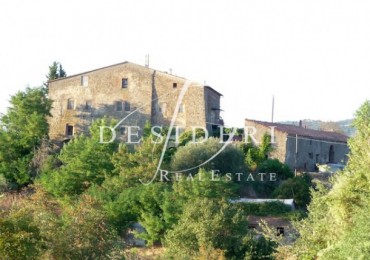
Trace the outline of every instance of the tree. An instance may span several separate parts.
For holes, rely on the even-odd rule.
[[[47,88],[48,84],[49,81],[64,77],[68,76],[67,75],[60,62],[54,61],[49,67],[49,71],[47,75],[46,74],[47,81],[48,82],[44,83],[45,88],[46,86]]]
[[[290,251],[294,257],[301,259],[313,259],[319,257],[322,259],[345,259],[349,258],[358,259],[365,259],[369,254],[369,226],[368,219],[370,200],[370,175],[369,171],[370,159],[370,144],[368,140],[370,139],[370,102],[366,101],[356,113],[356,117],[354,121],[357,131],[356,135],[349,140],[350,151],[348,164],[342,173],[337,174],[332,181],[332,188],[330,191],[322,185],[318,185],[317,191],[312,191],[312,201],[308,207],[309,213],[307,218],[299,222],[295,225],[299,233],[299,237],[292,247],[288,250],[283,246],[279,248],[279,253]]]
[[[6,114],[1,118],[0,141],[1,145],[0,150],[0,174],[3,174],[9,184],[13,187],[18,188],[29,183],[34,179],[35,175],[30,164],[33,157],[34,151],[41,143],[42,139],[48,135],[48,129],[47,116],[50,116],[51,101],[46,97],[46,88],[28,88],[24,91],[21,91],[11,97],[10,103],[11,105]]]
[[[245,169],[243,159],[243,154],[239,148],[232,144],[228,144],[224,150],[206,164],[203,163],[215,156],[221,149],[224,144],[218,139],[212,137],[201,143],[188,143],[184,146],[179,147],[177,151],[172,158],[171,165],[172,170],[177,171],[186,170],[192,168],[194,168],[186,172],[197,173],[199,169],[199,165],[206,170],[218,170],[222,173],[236,173]]]
[[[250,136],[248,141],[250,144],[243,144],[242,148],[244,152],[245,156],[245,162],[249,168],[253,171],[255,171],[258,167],[262,163],[267,160],[269,154],[273,149],[272,145],[271,144],[271,136],[267,133],[263,135],[261,144],[259,146],[255,146],[251,144],[251,139]]]
[[[296,176],[296,177],[285,180],[273,193],[274,197],[284,199],[293,198],[296,205],[303,208],[307,206],[309,204],[311,197],[310,192],[311,182],[311,178],[306,174],[302,175],[304,176]]]
[[[66,195],[77,195],[82,193],[94,184],[100,185],[106,177],[112,175],[114,167],[112,161],[112,157],[117,148],[118,143],[99,143],[99,126],[108,124],[107,119],[101,119],[94,122],[90,128],[90,136],[81,135],[74,138],[62,148],[61,152],[56,157],[52,156],[49,158],[50,162],[50,167],[44,168],[40,179],[41,184],[51,193],[59,197]],[[109,123],[113,125],[113,121]]]
[[[7,212],[2,212],[0,220],[0,259],[7,259],[121,259],[118,255],[120,246],[122,249],[122,244],[113,227],[109,224],[100,204],[93,198],[87,195],[83,195],[76,200],[62,202],[54,198],[41,187],[37,185],[32,187],[33,194],[13,202],[11,209]]]
[[[195,259],[200,256],[201,251],[213,252],[220,249],[225,256],[236,256],[243,257],[245,253],[240,251],[242,247],[243,238],[247,233],[248,228],[246,218],[240,210],[224,201],[205,198],[199,198],[187,203],[182,214],[179,222],[174,228],[168,232],[165,239],[166,253],[170,258],[179,259]]]
[[[44,239],[38,226],[34,223],[33,218],[29,211],[25,210],[11,210],[8,214],[0,216],[0,259],[12,259],[16,260],[29,259],[35,259],[41,255],[44,247]]]

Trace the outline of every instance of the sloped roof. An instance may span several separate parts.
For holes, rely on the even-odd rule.
[[[268,127],[274,126],[275,130],[286,133],[289,135],[294,136],[298,135],[299,136],[319,140],[338,142],[347,143],[348,137],[346,135],[334,132],[317,130],[306,128],[300,126],[268,122],[260,121],[256,120],[246,119],[248,121]]]
[[[125,61],[123,62],[107,66],[102,67],[95,69],[83,72],[76,74],[71,75],[64,77],[48,81],[51,83],[51,82],[60,81],[74,77],[79,76],[93,72],[97,71],[111,68],[119,66],[126,64],[129,64],[153,71],[159,72],[165,74],[169,76],[186,80],[186,78],[184,77],[173,74],[169,74],[168,72],[157,70],[144,66],[134,63],[127,61]],[[211,87],[209,86],[202,86],[205,88],[210,90],[214,92],[220,96],[224,96],[223,95]],[[199,84],[200,86],[202,85],[200,84]]]

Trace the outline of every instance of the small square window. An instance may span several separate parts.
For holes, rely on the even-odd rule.
[[[87,87],[88,85],[88,76],[81,76],[81,86],[83,86]]]
[[[248,229],[257,229],[257,225],[255,224],[250,224],[248,227]]]
[[[74,108],[74,100],[72,99],[68,99],[67,102],[67,110],[73,110]]]
[[[281,236],[279,235],[284,236],[284,227],[277,227],[277,236]]]
[[[122,88],[128,88],[128,78],[122,78]]]
[[[67,124],[66,127],[66,136],[73,136],[74,134],[74,129],[73,125]]]
[[[117,101],[116,104],[116,111],[123,111],[123,106],[122,101]]]
[[[173,83],[173,88],[177,88],[177,83]]]
[[[88,100],[90,101],[86,101],[85,108],[85,110],[91,110],[92,108],[92,101]]]
[[[125,104],[125,110],[126,112],[130,111],[130,103],[126,101]]]

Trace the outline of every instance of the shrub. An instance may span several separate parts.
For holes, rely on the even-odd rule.
[[[218,170],[222,173],[236,173],[246,169],[243,160],[244,154],[234,145],[228,144],[226,148],[219,154],[211,160],[206,164],[202,165],[202,164],[210,159],[219,152],[224,144],[220,143],[218,139],[214,138],[210,138],[202,143],[187,143],[185,146],[179,147],[177,151],[173,157],[171,163],[171,168],[175,171],[179,171],[187,169],[195,168],[186,172],[197,173],[200,166],[206,170]]]
[[[17,211],[11,211],[8,215],[0,217],[0,259],[12,259],[16,260],[31,259],[35,259],[40,256],[44,248],[44,239],[39,228],[34,221],[32,215],[29,211],[25,210],[21,210]]]
[[[311,183],[311,179],[306,173],[305,175],[292,178],[285,181],[274,191],[274,197],[279,198],[285,199],[289,198],[293,198],[295,202],[298,207],[306,207],[309,203],[311,198],[310,191]]]
[[[281,202],[268,202],[264,203],[238,203],[239,206],[243,209],[247,216],[248,215],[264,216],[275,215],[280,215],[291,211],[291,207]]]
[[[200,198],[193,201],[189,201],[186,205],[182,214],[179,222],[173,229],[169,231],[165,238],[166,251],[167,257],[178,259],[194,259],[201,256],[206,251],[219,255],[222,250],[226,257],[235,256],[241,258],[245,253],[241,251],[242,247],[243,238],[247,232],[247,225],[245,216],[234,206],[222,201],[204,198]]]

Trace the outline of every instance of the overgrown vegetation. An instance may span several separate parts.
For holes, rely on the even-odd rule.
[[[344,170],[332,179],[332,186],[331,190],[319,184],[315,190],[312,190],[312,200],[308,208],[308,217],[296,223],[295,226],[299,234],[297,241],[292,245],[286,245],[282,244],[278,249],[277,258],[283,259],[367,259],[370,254],[370,236],[369,230],[370,226],[368,221],[370,201],[370,176],[369,172],[370,158],[370,144],[368,140],[370,139],[370,102],[366,101],[356,113],[354,124],[357,130],[356,135],[349,141],[350,151],[349,160],[348,164]]]
[[[47,119],[52,103],[48,100],[45,88],[29,88],[12,97],[9,112],[1,118],[0,141],[0,169],[2,194],[0,198],[0,259],[124,259],[125,235],[138,222],[145,230],[135,235],[146,241],[147,246],[164,245],[165,249],[164,259],[306,259],[344,259],[350,256],[356,259],[365,259],[370,254],[368,224],[370,183],[368,169],[370,162],[370,103],[366,102],[357,113],[355,123],[359,133],[350,141],[351,153],[348,167],[333,180],[332,191],[319,184],[312,188],[311,178],[304,174],[295,176],[289,168],[277,160],[269,159],[272,148],[269,135],[264,136],[261,145],[239,143],[226,146],[216,138],[204,139],[204,132],[197,130],[194,145],[191,132],[185,132],[180,138],[180,144],[166,152],[161,169],[168,171],[170,180],[161,178],[157,170],[163,144],[153,145],[149,123],[145,128],[142,143],[134,147],[114,142],[106,144],[99,143],[99,125],[114,125],[116,121],[105,118],[92,122],[89,134],[76,136],[59,151],[53,150],[47,138],[48,128]],[[293,246],[283,243],[275,235],[263,237],[248,229],[247,215],[262,216],[278,216],[291,219],[302,219],[294,224],[299,234]],[[290,207],[278,202],[259,204],[231,203],[246,194],[264,198],[294,198],[296,206],[303,211],[292,211]],[[268,177],[262,180],[257,177],[260,172],[275,173],[273,182]],[[50,77],[64,69],[52,64]],[[235,173],[244,173],[240,181]],[[309,203],[307,218],[303,213]]]

